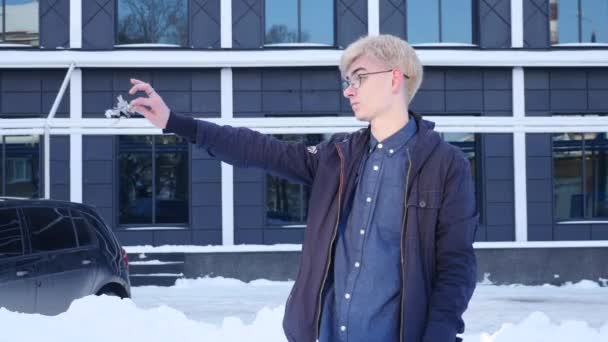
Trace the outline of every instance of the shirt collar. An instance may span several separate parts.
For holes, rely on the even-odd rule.
[[[370,134],[369,147],[369,152],[371,153],[378,149],[384,151],[387,155],[391,156],[400,149],[406,145],[409,141],[415,134],[417,130],[417,124],[415,119],[410,115],[408,123],[403,127],[392,135],[380,143],[373,135],[374,134]],[[380,144],[383,146],[380,149]]]

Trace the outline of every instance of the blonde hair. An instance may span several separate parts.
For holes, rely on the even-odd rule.
[[[395,36],[386,34],[361,37],[346,48],[341,58],[340,65],[340,71],[343,77],[355,60],[364,55],[374,58],[388,67],[398,69],[409,77],[407,84],[407,102],[409,103],[417,92],[422,82],[423,74],[423,67],[414,49],[405,41]]]

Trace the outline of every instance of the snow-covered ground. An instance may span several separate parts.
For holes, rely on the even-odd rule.
[[[285,300],[293,283],[262,280],[245,283],[233,279],[213,278],[213,279],[179,280],[174,287],[134,287],[132,300],[121,300],[110,297],[88,297],[75,301],[67,312],[54,317],[14,313],[0,308],[0,321],[2,325],[0,341],[41,341],[56,342],[77,341],[96,342],[116,340],[133,340],[150,342],[163,341],[285,341],[281,328]],[[465,316],[467,328],[464,338],[467,342],[543,341],[560,342],[564,341],[608,342],[608,287],[601,287],[589,280],[578,283],[561,286],[495,286],[486,282],[479,284]]]

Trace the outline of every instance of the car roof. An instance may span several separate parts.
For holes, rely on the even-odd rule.
[[[7,207],[17,207],[36,206],[59,207],[57,206],[65,207],[69,207],[77,209],[86,210],[95,210],[90,206],[85,204],[66,201],[52,199],[34,198],[10,197],[4,196],[0,196],[0,208]]]

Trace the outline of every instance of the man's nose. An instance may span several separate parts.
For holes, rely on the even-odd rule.
[[[355,95],[355,91],[356,92],[354,88],[350,83],[348,86],[348,87],[343,90],[343,93],[344,97],[349,98]]]

